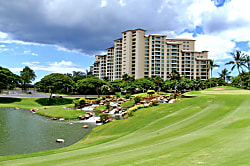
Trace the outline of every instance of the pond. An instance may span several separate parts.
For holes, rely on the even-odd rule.
[[[21,110],[16,110],[12,108],[0,108],[0,155],[8,155],[29,153],[41,151],[58,148],[65,147],[73,144],[79,141],[91,131],[94,126],[95,128],[95,123],[82,123],[75,121],[54,121],[46,117],[41,116],[36,114],[32,114],[30,111],[19,109]],[[56,140],[60,138],[66,141],[63,143],[57,143]],[[87,129],[81,127],[86,124],[90,127]]]

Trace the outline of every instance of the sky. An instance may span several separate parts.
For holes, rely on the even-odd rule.
[[[84,71],[89,70],[89,66],[93,64],[95,54],[105,54],[105,50],[113,45],[114,40],[122,36],[122,32],[129,29],[142,28],[147,30],[146,34],[164,34],[172,38],[187,38],[196,40],[196,44],[195,48],[197,51],[208,50],[210,59],[214,59],[216,63],[221,67],[213,69],[213,76],[217,77],[219,72],[226,67],[230,71],[230,66],[223,65],[232,59],[231,53],[239,50],[246,54],[250,53],[250,16],[248,12],[250,4],[250,1],[244,0],[134,0],[41,0],[37,1],[31,0],[0,0],[0,66],[8,68],[14,73],[19,74],[22,69],[27,66],[34,70],[37,76],[35,83],[45,76],[53,72],[62,73],[70,73],[73,71]],[[237,75],[236,71],[231,75]]]

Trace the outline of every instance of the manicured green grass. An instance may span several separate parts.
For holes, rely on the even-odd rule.
[[[79,117],[80,116],[86,115],[85,114],[85,112],[81,110],[74,110],[64,109],[61,107],[50,107],[47,109],[41,109],[36,112],[37,113],[44,116],[53,117],[62,118],[71,119],[75,119]]]
[[[106,106],[105,105],[101,105],[99,106],[94,108],[95,111],[99,111],[107,109],[106,108]]]
[[[38,109],[37,113],[42,115],[50,117],[54,117],[70,119],[75,119],[79,117],[77,116],[83,115],[86,113],[83,111],[77,110],[73,110],[63,109],[63,107],[73,107],[73,104],[71,104],[73,99],[52,99],[52,104],[48,104],[48,100],[50,99],[44,98],[0,98],[0,107],[13,107],[26,109],[30,110],[31,109]],[[48,105],[53,105],[51,106]],[[46,110],[45,108],[46,106]]]
[[[127,108],[132,107],[135,103],[135,101],[134,100],[131,100],[127,101],[121,104],[121,105],[123,108]]]
[[[137,96],[144,97],[148,97],[149,96],[146,92],[144,93],[140,93],[132,95],[133,97]],[[156,94],[165,95],[169,95],[172,93],[160,92],[156,92]]]
[[[198,165],[250,165],[250,160],[249,156],[250,150],[250,93],[240,94],[235,95],[234,89],[231,94],[224,94],[221,89],[219,94],[205,94],[203,90],[197,97],[180,99],[177,103],[169,104],[161,104],[157,106],[138,110],[132,118],[124,120],[116,121],[94,128],[92,132],[84,139],[73,145],[65,148],[24,155],[6,156],[0,157],[0,165],[61,165],[159,165],[168,165],[172,166],[181,165],[189,166]]]

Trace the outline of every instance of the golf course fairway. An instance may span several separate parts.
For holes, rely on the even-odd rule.
[[[171,104],[161,104],[157,106],[138,110],[133,117],[125,120],[115,121],[95,128],[89,135],[79,142],[71,146],[64,148],[30,154],[7,156],[0,156],[0,165],[16,166],[21,165],[39,165],[43,166],[54,165],[62,166],[71,165],[87,165],[91,166],[96,165],[171,165],[175,166],[180,165],[188,166],[199,165],[250,165],[250,91],[244,90],[240,90],[230,87],[223,87],[221,88],[215,88],[202,91],[188,93],[194,95],[198,97],[181,99],[175,103]]]

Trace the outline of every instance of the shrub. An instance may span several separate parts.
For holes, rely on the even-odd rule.
[[[153,106],[153,102],[151,102],[153,101],[149,102],[149,107]]]
[[[148,90],[147,93],[148,95],[152,95],[156,92],[153,90]]]
[[[110,102],[107,102],[105,105],[107,110],[108,109],[111,107]]]
[[[129,94],[128,92],[124,97],[127,99],[129,99],[131,96],[130,92]]]
[[[103,98],[99,98],[95,99],[95,101],[99,104],[102,99]]]
[[[36,102],[44,106],[55,105],[60,105],[71,104],[73,103],[73,99],[63,98],[52,98],[51,100],[48,98],[40,98],[36,100]]]
[[[139,96],[135,96],[134,99],[135,103],[138,103],[143,99]]]
[[[157,106],[159,103],[159,101],[157,100],[153,100],[152,103],[153,106]]]
[[[101,113],[100,115],[99,113],[100,119],[103,123],[106,123],[107,120],[111,118],[111,115],[107,113]]]
[[[115,96],[116,98],[120,98],[121,97],[121,93],[119,92],[115,92]]]
[[[86,99],[84,98],[80,98],[78,101],[79,106],[80,105],[84,105],[86,103]]]

